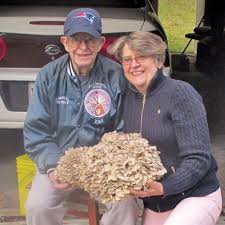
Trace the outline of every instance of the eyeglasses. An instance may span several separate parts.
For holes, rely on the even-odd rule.
[[[138,64],[140,64],[144,63],[147,57],[148,56],[137,56],[135,57],[126,57],[122,58],[122,64],[128,66],[130,66],[134,59]]]
[[[68,37],[68,38],[70,41],[71,46],[74,48],[78,48],[81,44],[83,41],[85,44],[88,48],[92,48],[96,47],[99,43],[99,40],[90,36],[79,36],[75,35],[75,36]]]

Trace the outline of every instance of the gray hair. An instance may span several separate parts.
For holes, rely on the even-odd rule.
[[[114,55],[117,60],[122,61],[122,54],[125,44],[127,44],[131,50],[137,53],[137,55],[142,56],[152,56],[156,61],[159,67],[160,67],[164,64],[165,60],[165,55],[167,47],[166,43],[164,42],[160,36],[150,32],[138,31],[129,34],[121,37],[111,45],[109,47],[107,50],[109,54]]]

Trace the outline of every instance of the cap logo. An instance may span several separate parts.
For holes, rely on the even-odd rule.
[[[88,20],[90,24],[93,24],[95,17],[93,14],[89,13],[82,12],[80,13],[76,16],[73,18],[83,18]]]

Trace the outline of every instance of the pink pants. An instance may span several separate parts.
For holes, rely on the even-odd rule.
[[[222,209],[222,198],[220,188],[218,190],[206,196],[202,197],[193,197],[187,198],[183,200],[172,210],[160,213],[155,212],[149,209],[144,209],[143,220],[142,225],[215,225],[219,217],[220,213]]]

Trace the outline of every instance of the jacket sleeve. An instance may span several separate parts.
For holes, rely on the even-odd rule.
[[[55,167],[59,159],[63,154],[62,152],[56,144],[53,139],[53,132],[51,128],[50,101],[48,97],[49,89],[49,81],[47,77],[46,71],[44,70],[39,73],[36,80],[32,98],[30,103],[28,109],[24,125],[24,141],[25,151],[34,162],[35,162],[40,173],[46,173],[49,168]]]
[[[199,94],[195,91],[193,87],[187,83],[178,81],[178,84],[173,93],[171,101],[171,117],[176,138],[179,151],[178,156],[179,163],[174,173],[165,178],[162,183],[164,188],[165,196],[180,193],[185,191],[191,188],[201,180],[205,176],[209,169],[211,165],[211,156],[210,143],[207,119],[205,109],[203,104],[202,99]]]

